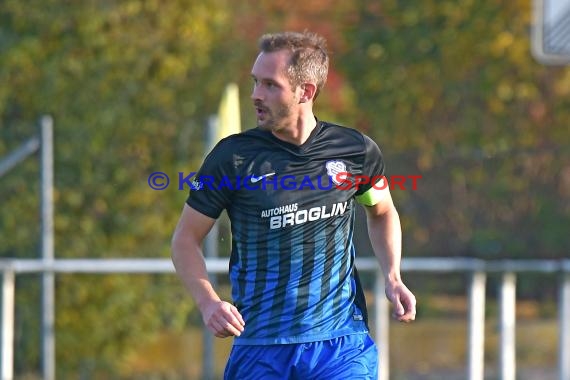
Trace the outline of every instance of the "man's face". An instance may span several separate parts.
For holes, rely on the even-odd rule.
[[[268,130],[277,131],[295,123],[298,115],[298,111],[300,95],[300,89],[292,87],[286,74],[287,64],[290,54],[288,50],[282,50],[277,52],[265,53],[260,53],[257,58],[253,66],[251,74],[254,82],[254,88],[251,96],[255,106],[257,123],[258,127]]]

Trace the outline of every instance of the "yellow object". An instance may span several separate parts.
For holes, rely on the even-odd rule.
[[[239,97],[239,90],[237,84],[233,83],[229,83],[226,87],[219,106],[218,115],[218,119],[215,137],[215,141],[216,143],[224,137],[241,132]]]

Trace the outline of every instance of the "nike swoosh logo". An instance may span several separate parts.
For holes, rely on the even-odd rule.
[[[256,183],[265,178],[272,176],[276,174],[274,171],[273,173],[271,173],[263,175],[257,177],[253,175],[252,174],[251,181],[252,183]]]

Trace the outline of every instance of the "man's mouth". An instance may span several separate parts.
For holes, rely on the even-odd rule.
[[[267,112],[267,111],[268,110],[263,107],[257,106],[255,107],[256,111],[256,116],[259,118],[263,117]]]

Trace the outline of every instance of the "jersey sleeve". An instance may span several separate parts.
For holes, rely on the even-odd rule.
[[[367,206],[372,206],[379,202],[384,195],[383,191],[388,185],[384,176],[385,170],[384,160],[380,148],[372,139],[365,135],[364,134],[365,153],[362,174],[367,176],[370,180],[365,184],[361,184],[356,192],[355,197],[358,203]]]
[[[221,213],[230,203],[234,187],[231,184],[231,179],[235,177],[233,174],[233,169],[232,156],[227,138],[219,142],[206,157],[201,167],[194,178],[191,182],[189,194],[186,203],[191,207],[205,215],[214,218],[218,218]]]

